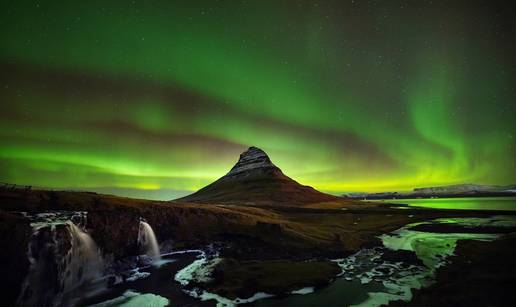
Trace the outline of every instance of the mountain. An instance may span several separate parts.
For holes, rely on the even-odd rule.
[[[320,192],[311,187],[302,185],[287,176],[275,165],[271,161],[267,154],[262,150],[256,147],[251,147],[241,154],[239,160],[228,173],[214,182],[194,193],[188,196],[177,199],[178,201],[200,203],[235,203],[268,204],[300,205],[314,203],[334,201],[338,201],[342,198]]]
[[[516,185],[497,186],[495,185],[465,184],[458,184],[454,185],[441,186],[433,187],[415,188],[410,192],[390,192],[368,193],[350,193],[342,195],[345,197],[355,199],[397,199],[420,198],[435,198],[458,197],[479,197],[502,196],[516,196]]]
[[[436,187],[418,188],[413,189],[414,193],[437,193],[435,194],[444,193],[451,193],[472,192],[472,191],[479,192],[495,192],[512,191],[516,190],[516,185],[500,186],[491,185],[469,184],[458,184],[456,185],[440,186]]]

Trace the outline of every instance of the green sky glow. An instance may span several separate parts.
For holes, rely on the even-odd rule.
[[[509,9],[494,4],[486,7],[477,2],[374,1],[370,3],[352,2],[271,1],[174,3],[170,1],[95,1],[62,3],[54,1],[13,1],[0,4],[2,43],[0,47],[0,181],[48,187],[128,191],[160,190],[160,197],[171,198],[199,188],[226,173],[246,147],[253,145],[263,148],[286,174],[301,182],[327,192],[401,190],[422,186],[468,182],[502,184],[516,182],[515,118],[516,112],[514,19]]]

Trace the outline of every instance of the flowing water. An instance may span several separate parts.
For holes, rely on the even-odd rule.
[[[516,227],[516,217],[506,216],[496,216],[488,218],[449,218],[411,224],[391,233],[380,236],[384,246],[360,250],[355,254],[345,258],[333,260],[343,269],[340,276],[328,286],[322,289],[306,288],[298,289],[285,297],[277,298],[265,293],[259,292],[248,298],[229,299],[200,288],[190,288],[190,284],[209,280],[212,269],[220,260],[215,252],[208,255],[201,251],[187,251],[183,254],[179,253],[166,255],[164,260],[170,261],[161,267],[149,266],[134,272],[134,278],[129,278],[124,282],[116,285],[107,292],[84,303],[98,306],[150,306],[165,306],[169,304],[175,306],[197,305],[211,303],[207,306],[217,305],[222,307],[249,304],[253,306],[290,306],[294,307],[323,306],[379,306],[395,300],[409,301],[412,297],[412,290],[431,285],[436,268],[447,264],[447,258],[454,253],[458,240],[466,239],[488,241],[497,239],[502,234],[490,233],[477,233],[477,227]],[[464,233],[435,233],[414,230],[414,227],[423,224],[450,224],[465,227]],[[414,255],[411,257],[392,257],[393,254],[404,253]],[[475,231],[468,231],[468,228],[475,228]]]
[[[138,236],[138,245],[142,248],[146,255],[150,257],[154,262],[161,260],[160,251],[157,239],[153,230],[151,226],[145,221],[141,220],[140,222]]]
[[[425,224],[454,223],[466,229],[485,226],[496,227],[516,227],[516,216],[497,216],[489,218],[470,218],[438,219],[433,221],[410,224],[396,231],[381,236],[383,247],[362,250],[355,254],[346,258],[335,260],[342,269],[341,278],[326,288],[304,295],[296,295],[283,298],[268,299],[256,302],[252,306],[293,306],[297,307],[312,306],[379,306],[395,300],[409,301],[412,297],[412,290],[427,286],[433,282],[432,278],[436,269],[447,264],[447,258],[454,253],[458,240],[468,239],[472,240],[491,241],[496,239],[502,234],[484,233],[460,233],[437,233],[417,231],[412,228],[418,225]],[[421,263],[413,263],[390,259],[384,255],[389,251],[406,251],[415,253]]]
[[[143,307],[150,306],[154,307],[169,306],[198,306],[200,302],[183,291],[183,286],[178,282],[174,282],[174,277],[179,271],[188,266],[199,258],[203,258],[204,253],[198,250],[190,250],[186,251],[171,253],[162,255],[164,264],[160,266],[151,265],[135,269],[131,277],[120,283],[111,286],[105,291],[96,296],[85,299],[80,302],[79,306],[93,306],[97,307],[118,306],[126,306]]]
[[[69,295],[78,288],[93,282],[101,277],[104,269],[104,264],[99,249],[91,237],[77,225],[85,225],[87,215],[83,212],[66,212],[62,213],[45,213],[31,216],[33,231],[27,254],[30,265],[28,274],[22,288],[18,303],[22,306],[52,306],[72,304],[72,302],[66,302]]]
[[[139,225],[138,244],[144,253],[153,260],[153,265],[146,264],[140,267],[135,267],[109,287],[105,284],[101,285],[102,292],[89,296],[84,293],[93,282],[102,276],[104,265],[96,244],[85,231],[87,214],[83,213],[62,213],[55,215],[48,213],[33,218],[33,233],[28,253],[31,265],[19,302],[23,306],[89,305],[100,306],[172,306],[199,305],[202,300],[218,306],[230,306],[249,303],[253,306],[379,306],[395,300],[409,301],[412,296],[412,291],[431,284],[436,269],[447,264],[447,258],[454,253],[458,240],[466,239],[488,241],[495,240],[503,234],[492,233],[493,227],[499,227],[510,231],[516,227],[516,216],[496,216],[488,218],[450,218],[410,224],[395,231],[381,236],[383,246],[361,250],[348,257],[334,260],[343,270],[336,280],[322,290],[309,287],[296,290],[286,297],[277,298],[265,293],[259,292],[248,298],[229,299],[203,289],[190,287],[191,282],[209,281],[211,272],[220,259],[215,248],[211,247],[206,251],[192,250],[161,255],[156,237],[150,225],[142,220]],[[415,230],[422,224],[452,224],[463,228],[463,233],[437,233]],[[490,227],[491,233],[481,233],[482,226]],[[404,253],[404,257],[392,256]],[[472,232],[467,228],[476,228]]]
[[[207,291],[201,288],[189,288],[189,284],[209,281],[211,272],[220,259],[215,252],[209,256],[201,251],[196,259],[176,272],[174,276],[175,282],[171,281],[170,274],[165,283],[161,283],[159,288],[141,286],[153,284],[153,274],[162,274],[160,270],[143,279],[139,280],[140,284],[127,283],[120,286],[125,292],[120,292],[119,296],[102,302],[100,306],[120,300],[127,300],[134,290],[144,289],[148,292],[142,295],[157,294],[168,299],[171,303],[176,301],[178,296],[171,295],[171,289],[183,288],[181,300],[185,300],[185,294],[199,301],[210,302],[220,307],[247,304],[254,306],[377,306],[398,300],[409,301],[412,296],[412,290],[431,285],[434,272],[439,267],[447,264],[447,257],[453,254],[458,240],[466,239],[488,241],[497,239],[501,234],[468,233],[467,228],[484,227],[516,227],[516,218],[508,216],[497,216],[489,218],[467,218],[439,219],[432,221],[411,224],[391,233],[381,236],[383,247],[364,249],[349,257],[334,260],[342,269],[341,276],[324,289],[304,288],[293,291],[288,297],[276,298],[269,294],[259,292],[247,298],[230,299]],[[422,224],[447,224],[452,223],[466,228],[466,233],[437,233],[417,231],[412,228]],[[393,252],[413,254],[414,258],[392,257]],[[180,302],[172,305],[182,306]]]
[[[73,212],[61,211],[34,214],[20,213],[31,221],[32,233],[27,255],[30,264],[29,271],[23,284],[17,305],[22,306],[40,306],[44,307],[84,305],[101,300],[99,306],[161,306],[167,306],[170,299],[153,293],[143,293],[138,291],[165,293],[169,297],[183,297],[183,301],[191,303],[194,299],[183,293],[179,284],[174,284],[171,278],[179,268],[174,262],[184,266],[188,264],[180,261],[176,258],[161,259],[159,245],[152,227],[145,220],[140,220],[137,243],[145,257],[134,257],[132,268],[127,271],[113,271],[112,263],[105,264],[99,249],[90,235],[86,232],[87,212]],[[108,285],[108,279],[114,280],[114,284]],[[187,252],[183,259],[191,259]],[[144,267],[136,267],[137,262]],[[133,288],[126,288],[126,284]]]

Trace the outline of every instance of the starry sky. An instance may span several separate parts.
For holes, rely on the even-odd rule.
[[[59,189],[83,189],[146,198],[170,199],[190,193],[227,173],[244,149],[252,145],[262,148],[285,173],[296,180],[326,192],[408,190],[417,187],[462,183],[507,184],[516,182],[516,21],[510,1],[79,1],[8,1],[0,3],[0,181]]]

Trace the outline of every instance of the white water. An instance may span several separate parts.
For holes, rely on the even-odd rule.
[[[146,255],[150,257],[153,261],[157,261],[161,260],[159,245],[154,232],[152,228],[148,223],[144,221],[140,221],[138,237],[138,245],[144,249]]]
[[[71,289],[85,281],[96,279],[101,277],[104,266],[100,252],[96,244],[90,235],[89,235],[71,222],[67,222],[72,247],[71,248],[66,256],[66,261],[65,265],[66,269],[64,272],[64,290]]]
[[[433,223],[452,223],[468,227],[490,226],[507,227],[512,227],[516,226],[516,219],[509,216],[498,216],[489,218],[470,218],[438,219],[433,221],[410,224],[391,233],[380,236],[385,247],[392,250],[404,250],[414,252],[426,267],[424,268],[413,267],[417,270],[412,272],[408,271],[405,274],[405,268],[399,267],[396,270],[398,274],[402,273],[402,277],[384,279],[383,282],[386,291],[369,293],[369,299],[356,306],[379,306],[383,304],[387,304],[391,301],[400,300],[408,302],[412,299],[412,289],[419,289],[426,286],[432,282],[432,278],[436,269],[447,264],[447,258],[454,254],[455,249],[459,240],[465,240],[492,241],[500,237],[500,234],[470,233],[437,233],[416,231],[411,228],[417,225]]]
[[[63,215],[56,214],[56,218],[48,221],[42,221],[36,216],[36,222],[32,224],[33,231],[27,254],[30,266],[18,300],[18,306],[31,306],[35,305],[48,306],[67,305],[63,301],[67,294],[100,278],[104,270],[104,263],[99,250],[92,238],[69,219],[65,219]],[[80,225],[85,224],[86,214],[82,213],[73,217],[81,217]]]

